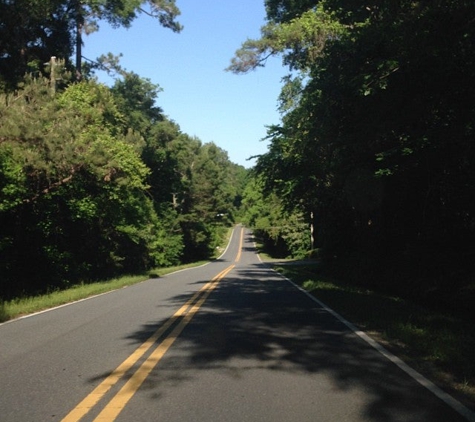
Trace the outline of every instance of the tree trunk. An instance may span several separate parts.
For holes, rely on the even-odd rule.
[[[76,6],[76,74],[77,80],[82,80],[82,68],[81,64],[82,58],[82,34],[84,22],[83,10],[82,9],[82,4],[80,0],[78,0]]]

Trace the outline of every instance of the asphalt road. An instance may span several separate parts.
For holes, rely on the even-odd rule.
[[[357,335],[347,325],[258,260],[250,232],[238,226],[234,232],[229,247],[220,259],[202,267],[176,273],[43,313],[0,325],[0,422],[57,421],[173,421],[239,422],[243,421],[382,422],[461,422],[467,420]]]

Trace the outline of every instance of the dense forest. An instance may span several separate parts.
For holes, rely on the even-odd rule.
[[[261,38],[245,41],[232,60],[229,71],[245,73],[264,65],[270,55],[281,55],[289,70],[279,101],[282,122],[268,128],[269,150],[260,157],[254,170],[261,194],[276,199],[287,213],[314,227],[312,250],[337,274],[362,285],[412,297],[427,303],[448,306],[472,314],[475,295],[475,138],[475,3],[471,0],[321,0],[266,0],[267,24],[261,29]],[[289,242],[279,245],[287,225],[269,210],[267,217],[271,224],[254,217],[263,235],[288,253]],[[252,210],[262,203],[255,195],[244,197]],[[293,242],[297,252],[303,243]]]
[[[129,25],[145,2],[131,0],[122,2],[19,0],[0,3],[0,250],[1,296],[4,300],[125,274],[139,273],[148,269],[211,258],[227,229],[234,221],[247,173],[245,168],[232,163],[223,149],[181,132],[179,125],[167,117],[158,105],[159,87],[133,72],[124,71],[113,56],[106,55],[96,61],[80,64],[73,57],[77,43],[86,26],[93,27],[95,19],[104,19],[115,25]],[[149,1],[150,12],[164,26],[178,31],[181,26],[175,21],[178,11],[173,1]],[[115,70],[115,83],[110,87],[97,82],[94,73],[101,69]]]
[[[267,20],[259,39],[247,39],[236,53],[227,70],[240,74],[264,67],[269,56],[280,56],[289,70],[278,99],[281,122],[268,127],[269,150],[258,158],[251,172],[230,162],[225,150],[184,134],[159,106],[159,87],[134,73],[121,69],[116,57],[107,54],[93,61],[81,60],[82,35],[98,29],[98,21],[128,27],[141,12],[153,16],[161,26],[180,33],[179,12],[174,0],[79,1],[75,0],[17,0],[0,2],[0,266],[2,297],[7,298],[143,270],[212,256],[221,232],[239,215],[260,237],[276,256],[318,257],[332,273],[358,284],[472,314],[475,295],[475,142],[475,2],[471,0],[265,0]],[[105,69],[116,73],[116,82],[110,87],[97,83],[94,73]]]

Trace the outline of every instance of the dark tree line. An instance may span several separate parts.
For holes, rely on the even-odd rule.
[[[270,150],[259,158],[256,168],[267,192],[275,192],[289,209],[300,209],[316,228],[315,247],[326,260],[335,264],[334,268],[357,282],[419,297],[435,303],[450,303],[468,311],[472,309],[474,296],[475,184],[474,148],[475,92],[474,40],[475,2],[467,0],[405,0],[361,1],[332,0],[314,1],[266,0],[268,22],[260,39],[246,41],[233,59],[230,69],[236,72],[246,72],[264,64],[268,55],[281,54],[290,71],[280,98],[282,123],[269,128]]]

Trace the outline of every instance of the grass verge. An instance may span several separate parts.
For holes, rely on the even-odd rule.
[[[68,289],[60,290],[37,296],[20,298],[9,301],[0,301],[0,323],[25,315],[44,310],[114,290],[133,285],[151,278],[157,278],[176,271],[201,265],[209,261],[201,261],[172,267],[162,268],[150,271],[146,274],[129,276],[125,276],[105,281],[75,285]],[[219,257],[225,249],[233,232],[233,227],[221,230],[219,244],[216,248],[213,258]]]
[[[183,269],[191,268],[203,264],[208,261],[203,261],[174,267],[162,268],[140,275],[126,276],[104,281],[77,285],[68,289],[60,290],[37,296],[14,299],[10,301],[0,302],[0,322],[4,322],[21,316],[51,308],[121,288],[136,284],[151,278],[156,278]]]
[[[326,276],[314,265],[293,265],[289,263],[283,266],[276,265],[275,269],[290,279],[366,332],[421,373],[452,394],[470,408],[475,409],[475,360],[473,359],[475,347],[475,328],[472,323],[454,317],[448,314],[427,309],[397,297],[392,297],[373,291],[358,288]]]

